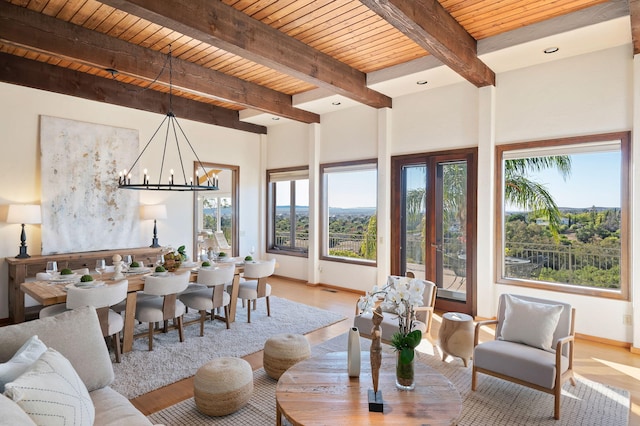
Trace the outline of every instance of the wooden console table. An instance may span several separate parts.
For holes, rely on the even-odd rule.
[[[114,254],[126,255],[131,254],[136,261],[148,264],[153,264],[157,254],[161,252],[161,248],[143,247],[145,248],[122,249],[99,251],[58,254],[53,255],[35,256],[28,258],[19,258],[11,257],[5,258],[8,265],[8,287],[9,319],[10,323],[25,322],[25,301],[24,294],[19,286],[28,279],[35,277],[38,272],[44,272],[48,261],[57,261],[59,270],[66,268],[75,269],[87,267],[91,270],[94,268],[96,259],[105,259],[109,265]]]
[[[359,377],[349,378],[347,370],[347,352],[333,352],[309,358],[294,365],[281,376],[276,387],[276,424],[281,426],[281,416],[283,415],[295,426],[304,425],[348,424],[353,426],[360,425],[455,425],[462,408],[461,396],[455,387],[446,377],[419,361],[415,362],[416,385],[414,391],[401,391],[395,387],[395,354],[383,353],[382,364],[379,377],[379,390],[381,390],[384,403],[384,412],[370,412],[368,405],[368,391],[372,386],[369,352],[361,352],[361,372]]]

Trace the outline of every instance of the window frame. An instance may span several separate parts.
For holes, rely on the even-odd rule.
[[[353,168],[355,172],[358,168],[363,169],[363,166],[370,165],[372,169],[376,171],[376,184],[378,181],[378,158],[329,163],[320,164],[319,170],[320,212],[319,216],[320,234],[318,251],[320,260],[360,265],[365,266],[377,267],[377,260],[378,250],[376,250],[376,259],[372,261],[354,258],[331,256],[328,255],[328,249],[326,252],[324,247],[328,247],[328,226],[329,224],[328,215],[327,170],[341,168],[347,169]],[[378,195],[376,191],[376,216],[378,216]]]
[[[267,196],[267,227],[266,252],[275,254],[308,258],[308,246],[306,250],[293,248],[290,247],[286,248],[276,247],[275,242],[276,195],[275,190],[275,183],[284,180],[272,180],[272,175],[285,174],[289,174],[296,176],[306,175],[307,180],[309,180],[309,166],[302,166],[298,167],[292,167],[266,170]],[[292,219],[291,232],[294,236],[296,231],[295,216],[295,185],[296,179],[291,179],[290,182],[292,189],[290,196],[290,214]],[[310,185],[307,190],[310,191]]]
[[[629,300],[630,296],[629,282],[630,278],[630,251],[631,237],[629,233],[631,216],[631,195],[630,191],[631,155],[630,131],[610,133],[524,142],[500,145],[495,147],[495,176],[496,180],[495,207],[495,228],[494,277],[497,284],[512,285],[566,293],[622,300]],[[600,288],[505,277],[503,273],[503,267],[505,254],[504,243],[504,190],[503,186],[504,170],[504,154],[509,151],[522,150],[549,149],[601,143],[615,140],[620,142],[621,165],[620,180],[620,207],[621,211],[620,230],[621,239],[620,244],[620,290],[609,290]]]

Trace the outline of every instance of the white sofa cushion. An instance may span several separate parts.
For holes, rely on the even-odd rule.
[[[0,364],[0,392],[4,392],[5,384],[12,381],[24,373],[47,349],[46,345],[36,336],[31,336],[20,348],[9,361]]]
[[[523,300],[508,294],[504,296],[505,306],[505,315],[500,334],[499,339],[523,344],[542,349],[546,351],[555,352],[553,337],[561,314],[564,308],[562,305],[555,305],[532,302]]]
[[[36,424],[22,409],[22,408],[11,399],[3,395],[0,395],[0,426],[36,426]]]
[[[40,356],[25,373],[13,381],[6,384],[5,394],[12,399],[38,424],[69,426],[93,426],[95,415],[94,405],[84,384],[69,361],[56,350],[50,348]]]
[[[109,387],[105,387],[89,393],[94,403],[96,413],[95,422],[95,426],[150,426],[153,424],[133,406],[127,398]]]
[[[33,335],[38,335],[40,339],[47,347],[55,349],[69,360],[89,391],[107,386],[113,382],[114,376],[112,364],[94,307],[85,307],[62,313],[56,316],[23,323],[0,327],[0,362],[4,362],[10,359],[21,346]]]

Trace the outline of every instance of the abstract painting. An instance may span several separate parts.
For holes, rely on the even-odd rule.
[[[118,189],[118,171],[130,167],[139,152],[138,131],[48,116],[40,116],[42,239],[42,254],[66,253],[139,247],[139,196],[136,191]]]

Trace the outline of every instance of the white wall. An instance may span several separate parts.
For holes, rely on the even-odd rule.
[[[3,223],[6,216],[6,205],[13,203],[38,203],[40,199],[40,170],[39,115],[45,115],[139,130],[140,146],[147,142],[162,120],[162,115],[149,113],[18,86],[0,83],[0,126],[3,130],[2,141],[3,154],[0,158],[0,168],[3,172],[4,185],[0,185],[0,283],[0,318],[8,318],[7,285],[7,267],[3,257],[14,257],[18,252],[20,225]],[[202,161],[239,165],[243,188],[240,198],[240,253],[246,252],[247,248],[258,243],[258,201],[260,189],[257,183],[260,175],[259,150],[259,135],[181,119],[177,118]],[[160,244],[173,246],[186,245],[191,253],[193,221],[193,193],[153,192],[139,191],[141,204],[166,203],[168,219],[158,221],[158,235]],[[40,254],[40,225],[26,225],[28,252],[32,255]],[[139,247],[151,245],[153,222],[143,221],[140,226]],[[159,157],[159,147],[153,152]],[[171,167],[176,168],[175,158]],[[245,155],[254,151],[257,155]]]
[[[640,323],[640,316],[633,311],[631,302],[537,290],[496,284],[493,271],[493,225],[495,218],[493,204],[494,175],[493,171],[494,149],[497,144],[628,130],[632,129],[633,96],[633,67],[631,46],[624,46],[499,74],[496,87],[488,91],[464,82],[394,99],[391,115],[391,155],[397,155],[478,146],[479,158],[478,223],[489,224],[479,230],[478,251],[478,316],[490,317],[495,314],[498,294],[512,292],[567,301],[577,307],[576,332],[624,342],[632,342],[632,327],[622,324],[622,315],[634,313],[634,323]],[[375,156],[376,144],[377,115],[368,113],[368,108],[362,107],[322,116],[322,161],[349,160]],[[376,283],[376,274],[368,268],[320,260],[321,282],[357,290],[366,290]],[[269,131],[269,143],[277,142],[279,149],[290,150],[300,140],[292,140],[284,128],[276,134]],[[287,263],[283,262],[278,274],[287,275]],[[283,160],[268,158],[268,167]],[[296,158],[293,165],[300,166],[300,158]],[[377,221],[390,220],[380,215]],[[353,141],[358,141],[358,149],[354,149]],[[305,262],[297,257],[296,263]],[[378,256],[389,256],[388,252]]]

